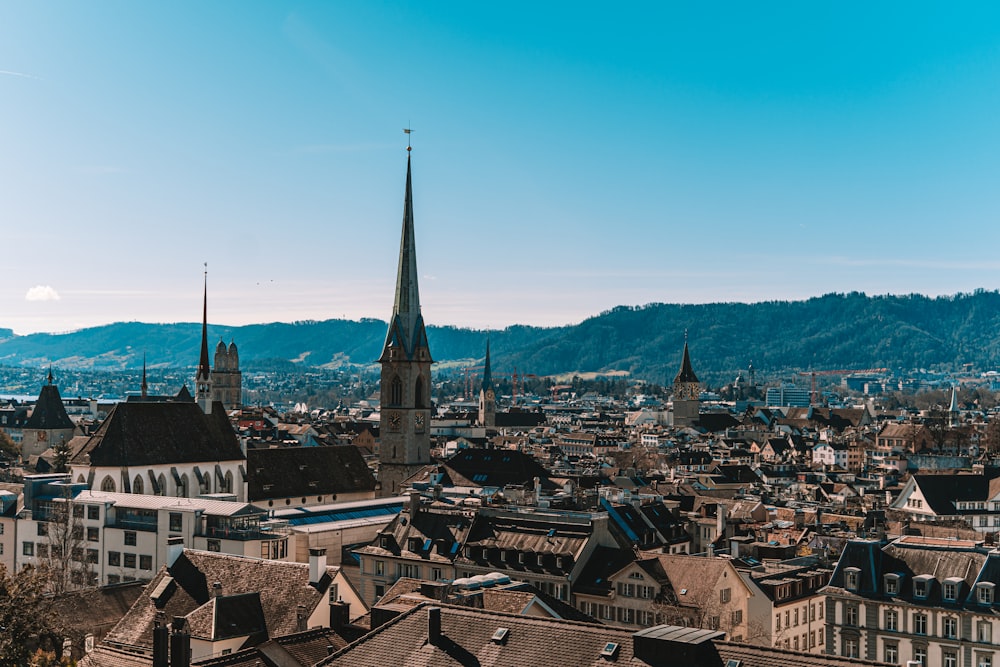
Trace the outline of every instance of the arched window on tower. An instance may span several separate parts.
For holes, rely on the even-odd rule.
[[[227,471],[224,481],[225,488],[222,490],[226,493],[233,493],[233,476],[231,471]]]
[[[159,495],[163,496],[167,496],[166,478],[162,473],[158,476],[157,480],[159,488]]]
[[[426,407],[424,404],[424,380],[422,376],[418,376],[415,385],[415,407],[421,408]]]
[[[101,484],[101,491],[106,492],[115,492],[116,489],[114,479],[110,476],[105,476]]]
[[[177,488],[177,492],[176,493],[177,497],[188,497],[188,475],[185,473],[181,475],[180,482]]]
[[[390,384],[390,398],[389,403],[392,405],[401,405],[402,401],[403,387],[402,382],[398,375],[393,377]]]
[[[134,480],[132,486],[131,490],[133,494],[144,494],[144,488],[143,481],[141,475],[137,475]]]

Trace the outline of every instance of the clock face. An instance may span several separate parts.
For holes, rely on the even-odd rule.
[[[401,423],[401,415],[397,412],[393,412],[389,414],[389,425],[390,429],[395,430],[399,430]]]
[[[425,422],[425,416],[421,413],[417,413],[414,418],[414,422],[415,424],[416,430],[422,432],[424,428]]]

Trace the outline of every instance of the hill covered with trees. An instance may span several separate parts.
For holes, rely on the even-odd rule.
[[[441,373],[480,361],[489,335],[495,372],[544,375],[619,371],[656,383],[668,383],[678,370],[686,331],[694,366],[701,380],[716,385],[728,382],[751,362],[763,378],[799,370],[867,368],[960,370],[967,363],[975,372],[1000,368],[1000,292],[979,290],[974,293],[932,298],[920,295],[868,296],[862,293],[830,294],[802,301],[773,301],[757,303],[657,304],[618,307],[568,327],[513,326],[492,332],[451,327],[428,327],[429,342]],[[196,365],[201,333],[200,323],[150,324],[117,323],[68,333],[18,336],[0,328],[0,364],[10,366],[116,369],[141,367],[144,355],[150,366],[184,368]],[[236,340],[244,369],[275,364],[328,367],[371,364],[380,354],[387,323],[373,319],[259,324],[237,327],[208,325],[213,352],[216,342]]]

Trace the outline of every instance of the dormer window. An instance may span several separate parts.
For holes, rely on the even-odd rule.
[[[956,602],[958,598],[961,584],[963,579],[956,577],[952,577],[945,580],[942,587],[943,591],[943,597],[945,601]]]
[[[391,539],[392,539],[390,535],[380,535],[380,547],[384,549],[391,549],[392,544]]]
[[[929,594],[932,582],[934,578],[933,575],[927,574],[914,577],[913,588],[913,593],[915,598],[925,599]]]
[[[897,573],[889,573],[884,576],[884,590],[886,595],[891,596],[895,596],[899,594],[900,580],[900,575]]]
[[[844,576],[845,588],[853,591],[857,591],[859,586],[860,573],[860,569],[855,567],[847,567],[844,571]]]
[[[995,584],[988,582],[980,582],[976,585],[977,593],[977,600],[979,604],[986,605],[993,604],[994,596]]]

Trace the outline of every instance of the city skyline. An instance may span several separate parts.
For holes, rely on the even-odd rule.
[[[954,11],[927,2],[871,8],[724,5],[713,9],[644,3],[607,13],[600,4],[507,5],[502,13],[460,3],[295,3],[141,4],[44,2],[0,4],[0,175],[8,270],[0,294],[0,325],[21,334],[64,331],[120,321],[198,322],[203,262],[208,262],[209,322],[234,326],[259,322],[390,317],[408,139],[400,130],[412,126],[414,209],[422,304],[428,324],[481,328],[574,323],[617,305],[797,300],[832,292],[951,294],[998,287],[996,181],[1000,178],[997,81],[1000,70],[1000,9],[987,5]]]

